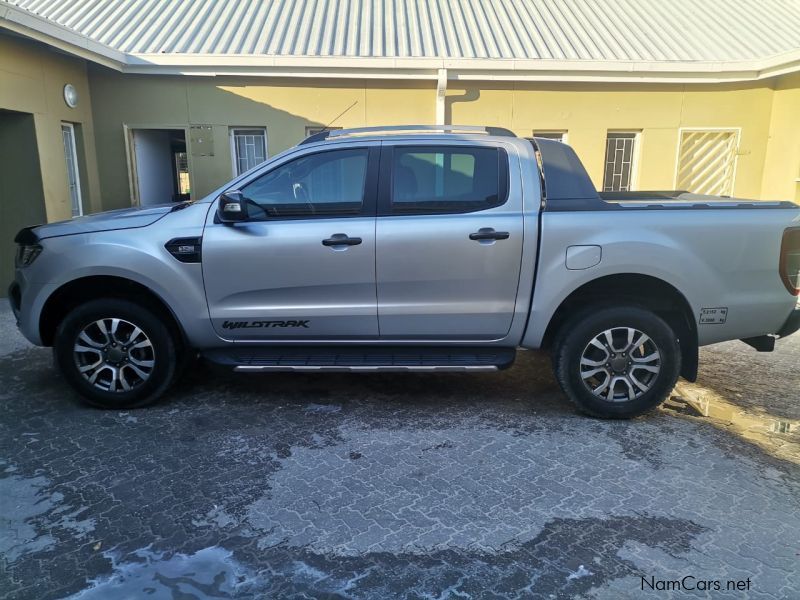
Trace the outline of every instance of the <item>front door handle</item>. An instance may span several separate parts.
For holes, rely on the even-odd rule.
[[[360,245],[362,242],[362,238],[358,237],[349,237],[347,234],[337,233],[326,239],[322,240],[322,245],[327,246],[349,246]]]
[[[510,236],[509,232],[496,231],[492,228],[481,228],[479,231],[469,234],[469,239],[475,241],[500,240],[508,239]]]

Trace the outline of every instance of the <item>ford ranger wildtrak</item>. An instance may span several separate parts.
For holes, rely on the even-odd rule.
[[[34,344],[54,347],[55,362],[67,381],[92,405],[109,408],[138,407],[158,399],[196,355],[240,372],[299,371],[487,371],[511,366],[518,348],[548,350],[562,390],[583,412],[600,417],[630,418],[656,406],[669,394],[679,376],[696,379],[699,346],[738,339],[763,352],[800,327],[800,208],[791,202],[746,201],[681,193],[599,194],[571,147],[551,140],[519,138],[504,129],[460,126],[398,126],[322,132],[245,173],[199,201],[115,211],[24,229],[17,234],[16,275],[8,294],[21,331]]]

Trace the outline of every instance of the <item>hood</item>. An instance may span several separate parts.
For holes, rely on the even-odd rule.
[[[109,211],[38,226],[30,228],[38,239],[42,239],[77,234],[144,227],[152,224],[182,204],[169,203],[144,207],[138,207]]]

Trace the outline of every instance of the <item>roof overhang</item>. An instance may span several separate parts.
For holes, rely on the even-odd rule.
[[[0,2],[0,27],[54,47],[62,51],[125,73],[200,76],[246,76],[311,78],[437,80],[441,69],[445,69],[450,81],[658,83],[715,83],[756,81],[800,71],[800,49],[762,59],[743,61],[622,61],[501,59],[481,58],[472,59],[381,57],[283,56],[212,54],[137,54],[121,52],[39,16]]]
[[[69,29],[33,14],[3,3],[0,6],[0,27],[24,36],[47,44],[73,55],[119,70],[123,70],[128,60],[127,55],[90,39]]]

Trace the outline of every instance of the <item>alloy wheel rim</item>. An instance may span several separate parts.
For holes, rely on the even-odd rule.
[[[140,327],[129,321],[118,318],[103,318],[89,323],[77,335],[73,349],[74,362],[82,377],[95,387],[104,391],[120,393],[130,391],[146,382],[152,374],[155,364],[155,354],[154,347],[149,337]]]
[[[640,330],[628,327],[617,327],[607,329],[593,337],[582,352],[579,367],[582,381],[592,394],[606,401],[613,402],[621,402],[634,400],[649,391],[658,377],[661,367],[661,355],[658,347],[652,339]]]

